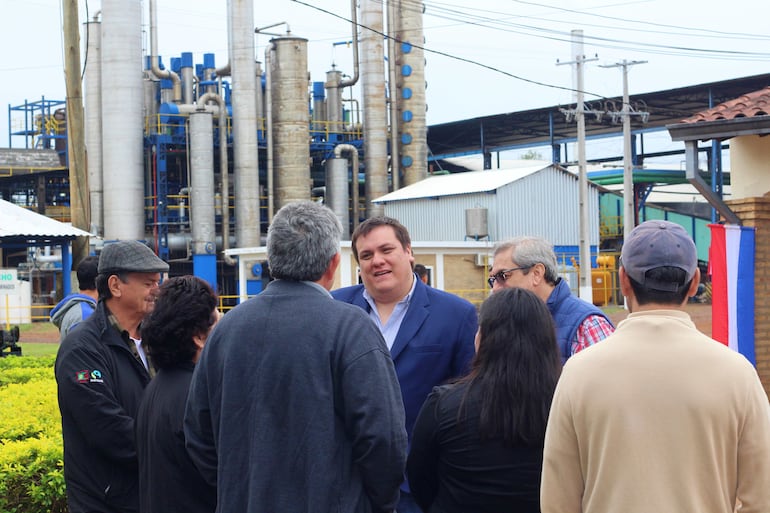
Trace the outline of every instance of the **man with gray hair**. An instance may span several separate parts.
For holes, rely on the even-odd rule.
[[[217,511],[260,512],[390,512],[396,507],[405,465],[407,446],[403,403],[393,363],[380,332],[360,308],[333,300],[329,293],[340,259],[341,225],[330,209],[310,201],[286,204],[273,218],[267,237],[268,262],[274,279],[262,293],[228,312],[212,332],[195,369],[185,415],[185,433],[189,454],[206,480],[217,487]]]
[[[564,367],[554,395],[545,438],[541,490],[542,513],[646,513],[650,512],[747,513],[770,512],[770,418],[768,399],[753,365],[743,356],[699,332],[684,307],[697,290],[700,275],[695,244],[683,227],[666,221],[647,221],[634,228],[622,247],[619,283],[631,312],[606,341],[570,359]]]
[[[602,340],[611,334],[614,328],[607,316],[597,307],[574,296],[566,282],[558,276],[557,260],[551,243],[539,237],[523,236],[499,243],[495,246],[493,265],[489,272],[488,282],[493,292],[507,288],[518,287],[527,289],[533,292],[545,302],[554,319],[563,364],[572,355]]]

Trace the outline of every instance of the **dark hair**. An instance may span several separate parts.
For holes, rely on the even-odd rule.
[[[561,361],[552,318],[544,302],[533,293],[520,287],[500,290],[485,300],[481,306],[479,317],[480,343],[469,374],[459,381],[468,384],[465,399],[472,388],[478,387],[482,403],[480,408],[479,431],[482,439],[501,439],[506,446],[517,443],[534,444],[543,444],[552,397],[561,371]],[[461,407],[459,421],[465,408]]]
[[[98,273],[98,265],[99,257],[95,256],[89,256],[80,261],[77,267],[76,273],[78,284],[80,290],[92,290],[96,289],[95,279]]]
[[[651,269],[645,273],[645,278],[649,278],[651,281],[675,284],[685,283],[681,285],[674,291],[663,291],[652,289],[636,281],[627,274],[637,302],[640,306],[647,304],[654,303],[668,305],[681,305],[687,297],[692,280],[686,281],[687,275],[686,271],[677,267],[665,266]]]
[[[207,282],[195,276],[186,275],[169,279],[161,285],[159,294],[152,311],[141,324],[142,340],[143,345],[151,356],[154,363],[159,369],[171,367],[180,363],[192,361],[197,351],[197,347],[193,339],[194,335],[205,336],[217,320],[215,309],[218,303],[218,297]]]
[[[405,226],[395,219],[390,217],[382,216],[367,219],[356,227],[351,237],[351,248],[356,262],[359,262],[358,251],[356,245],[358,238],[367,235],[375,229],[382,226],[388,226],[392,228],[396,237],[404,249],[411,245],[411,241],[409,233]]]
[[[420,277],[426,276],[427,274],[427,268],[422,264],[415,264],[414,267],[414,272]]]

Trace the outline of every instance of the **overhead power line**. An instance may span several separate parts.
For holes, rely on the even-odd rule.
[[[545,87],[567,91],[575,92],[573,88],[550,84],[522,77],[493,66],[485,64],[475,60],[432,49],[409,42],[414,47],[420,49],[431,54],[438,55],[477,66],[509,77],[524,82]],[[314,5],[305,2],[301,0],[291,0],[297,3],[318,11],[348,22],[353,23],[351,19]],[[386,38],[390,38],[399,43],[404,43],[397,38],[392,38],[384,33],[358,23],[358,26],[376,33]],[[595,93],[584,91],[584,93],[599,98],[603,98],[603,96]]]

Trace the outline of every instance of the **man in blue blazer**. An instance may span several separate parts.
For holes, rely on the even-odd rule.
[[[376,217],[367,220],[358,226],[352,236],[351,245],[354,256],[359,265],[362,284],[336,290],[331,293],[336,299],[359,306],[365,310],[381,331],[392,356],[400,385],[406,414],[406,429],[410,440],[413,425],[421,406],[433,387],[466,373],[475,352],[474,340],[477,329],[477,311],[471,303],[452,294],[426,286],[413,272],[414,258],[412,254],[410,237],[406,228],[394,218]],[[410,495],[406,481],[402,486],[398,513],[420,512]]]

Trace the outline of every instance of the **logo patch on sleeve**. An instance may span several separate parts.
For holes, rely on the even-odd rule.
[[[76,372],[76,381],[79,383],[103,383],[102,375],[101,371],[96,369],[92,370],[82,370]]]

